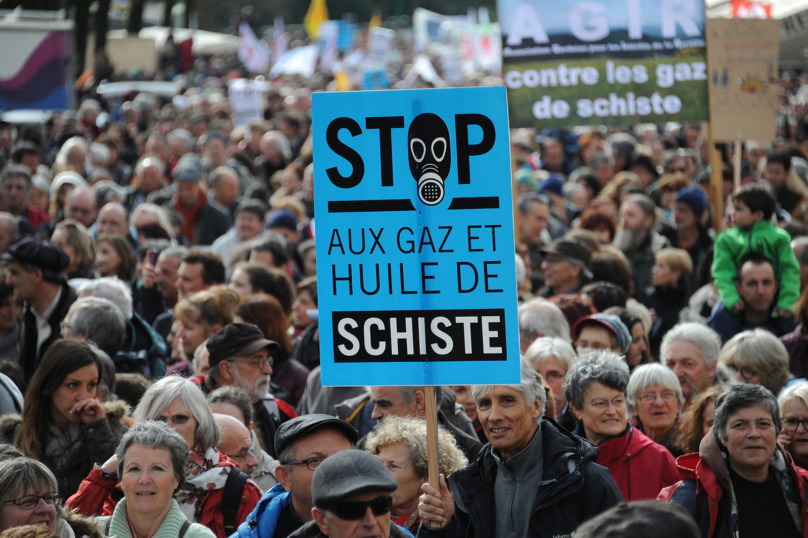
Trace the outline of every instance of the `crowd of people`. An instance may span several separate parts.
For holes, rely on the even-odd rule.
[[[808,154],[802,144],[803,107],[778,117],[778,143],[747,142],[738,187],[733,184],[732,154],[724,150],[721,192],[711,183],[707,141],[699,125],[638,125],[630,129],[512,130],[518,298],[521,384],[438,387],[437,393],[439,489],[428,485],[427,390],[418,386],[324,387],[320,375],[311,93],[328,87],[323,78],[278,80],[267,95],[265,120],[235,127],[223,92],[225,73],[210,73],[218,81],[169,102],[143,92],[113,100],[86,98],[76,112],[52,115],[43,125],[0,124],[0,537],[281,538],[327,536],[518,537],[603,536],[620,524],[636,533],[609,536],[739,536],[808,534],[808,230]],[[799,84],[785,77],[780,97],[786,107],[799,101]],[[726,200],[719,216],[711,200]]]

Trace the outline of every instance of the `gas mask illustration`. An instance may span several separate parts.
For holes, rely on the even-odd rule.
[[[417,183],[418,198],[425,204],[431,206],[439,204],[445,196],[445,187],[444,183],[451,169],[450,133],[447,126],[439,116],[429,113],[424,113],[415,117],[410,126],[408,132],[409,160],[410,170]]]

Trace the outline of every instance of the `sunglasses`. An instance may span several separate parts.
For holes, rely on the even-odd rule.
[[[178,414],[173,416],[167,417],[160,416],[155,418],[155,420],[166,423],[170,420],[174,424],[179,425],[183,425],[187,423],[192,417],[188,415]]]
[[[370,501],[364,502],[356,501],[340,503],[329,508],[328,511],[332,513],[342,520],[359,520],[364,517],[369,507],[374,516],[380,516],[390,512],[393,504],[392,496],[387,495],[378,497]]]

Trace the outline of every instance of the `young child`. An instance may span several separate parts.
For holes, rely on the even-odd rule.
[[[739,263],[750,252],[761,254],[770,260],[774,266],[776,279],[779,284],[779,295],[774,314],[788,317],[793,314],[800,291],[800,267],[790,246],[791,238],[787,232],[773,225],[771,217],[776,208],[776,200],[770,189],[760,184],[750,184],[739,189],[733,194],[732,201],[735,213],[735,227],[722,232],[716,239],[712,272],[719,294],[726,308],[737,314],[744,308],[736,287],[736,277]]]

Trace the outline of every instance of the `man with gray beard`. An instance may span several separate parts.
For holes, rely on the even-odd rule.
[[[655,205],[651,198],[642,194],[631,194],[625,197],[620,210],[619,227],[613,242],[613,246],[624,252],[634,268],[635,289],[640,300],[647,295],[646,288],[653,287],[652,274],[652,269],[655,263],[655,255],[659,250],[670,246],[669,241],[655,231],[656,218]]]
[[[272,354],[278,347],[278,343],[266,339],[263,334],[255,325],[242,323],[233,323],[227,325],[208,339],[206,346],[209,356],[210,369],[205,379],[204,388],[209,392],[224,386],[234,386],[243,390],[247,395],[253,408],[253,419],[259,433],[259,440],[265,452],[277,459],[274,443],[275,432],[280,424],[297,415],[286,403],[275,399],[269,390],[273,361]]]
[[[668,366],[678,376],[685,401],[683,411],[691,404],[698,394],[713,386],[724,382],[718,372],[718,356],[721,349],[721,340],[719,335],[704,324],[688,322],[677,324],[666,334],[662,341],[660,351],[660,358],[662,363]]]

